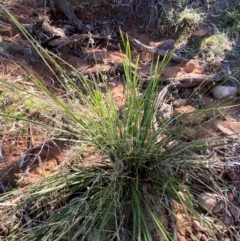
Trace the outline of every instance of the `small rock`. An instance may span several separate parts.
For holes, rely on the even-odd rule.
[[[216,213],[220,213],[225,207],[226,206],[224,201],[223,200],[219,200],[215,206],[213,207],[212,212],[216,214]]]
[[[166,120],[171,118],[173,113],[172,105],[168,104],[167,104],[163,102],[160,107],[160,110],[159,115],[161,116],[159,116],[162,120]]]
[[[178,231],[177,233],[177,237],[179,241],[187,241],[187,240],[184,235],[183,237]]]
[[[228,199],[230,202],[233,202],[235,198],[234,197],[233,193],[230,189],[227,193]]]
[[[214,228],[220,232],[223,232],[226,228],[224,225],[216,223],[214,223],[212,224]]]
[[[201,232],[198,232],[195,236],[197,240],[201,240],[201,236],[202,236]]]
[[[237,96],[237,89],[236,87],[228,86],[216,86],[212,89],[212,93],[215,98],[220,99],[231,99]]]
[[[240,217],[240,209],[236,206],[232,204],[230,204],[228,208],[231,214],[235,220],[236,221],[238,221]]]
[[[234,224],[234,221],[231,214],[227,213],[226,212],[223,216],[223,222],[228,225]]]
[[[207,235],[203,233],[202,235],[201,233],[200,241],[211,241],[207,236]]]
[[[200,30],[196,30],[192,35],[193,37],[197,37],[201,38],[206,36],[207,34],[208,36],[208,31],[204,29]]]
[[[215,196],[214,198],[213,194],[209,193],[204,193],[198,197],[198,200],[201,206],[207,210],[211,211],[215,206],[217,202]]]
[[[173,106],[176,108],[180,108],[178,107],[185,106],[187,103],[187,99],[177,99],[173,101]]]
[[[188,62],[185,66],[183,70],[187,73],[189,73],[193,72],[193,71],[196,67],[194,63],[192,62]]]
[[[193,220],[192,225],[193,229],[197,232],[204,232],[204,229],[198,220]]]

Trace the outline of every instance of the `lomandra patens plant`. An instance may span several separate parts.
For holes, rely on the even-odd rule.
[[[5,229],[3,237],[7,240],[39,240],[43,241],[54,240],[85,240],[89,241],[108,240],[142,240],[146,241],[157,240],[176,240],[175,225],[177,218],[172,205],[174,201],[183,205],[186,212],[198,217],[198,213],[194,207],[194,196],[191,192],[191,184],[186,185],[183,178],[186,172],[192,172],[194,177],[197,176],[196,171],[207,176],[207,171],[193,161],[193,153],[205,148],[203,144],[196,141],[188,142],[188,145],[183,145],[178,141],[180,137],[178,131],[172,129],[172,120],[155,123],[156,112],[157,108],[162,101],[168,89],[164,88],[159,94],[157,78],[153,77],[146,90],[139,99],[135,90],[140,88],[136,69],[130,65],[131,59],[129,43],[126,39],[125,49],[130,63],[124,63],[124,77],[126,102],[120,114],[108,90],[107,82],[105,86],[106,91],[102,92],[97,83],[80,76],[81,87],[77,86],[67,75],[57,62],[54,55],[41,48],[21,26],[13,19],[25,36],[33,43],[33,47],[37,50],[47,65],[50,61],[57,68],[68,81],[60,82],[67,95],[63,98],[57,96],[46,87],[40,80],[33,78],[33,80],[44,95],[48,95],[54,105],[64,114],[63,131],[65,135],[73,136],[75,140],[94,146],[102,156],[91,167],[85,168],[81,167],[79,158],[79,165],[65,166],[56,173],[22,189],[10,192],[0,197],[1,207],[1,224],[4,224]],[[161,69],[167,64],[169,60],[165,59],[157,69]],[[186,227],[192,236],[191,229]],[[159,75],[156,70],[155,76]]]

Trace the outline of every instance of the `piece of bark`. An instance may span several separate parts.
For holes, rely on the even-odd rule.
[[[68,38],[67,37],[63,29],[55,27],[50,25],[50,21],[47,17],[43,16],[39,16],[39,21],[40,25],[42,28],[44,30],[49,33],[53,36],[57,36],[62,38],[64,39]]]

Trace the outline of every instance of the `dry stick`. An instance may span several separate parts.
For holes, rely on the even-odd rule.
[[[203,83],[207,84],[210,83],[215,83],[221,81],[222,81],[225,76],[224,73],[220,72],[215,74],[214,74],[210,76],[194,77],[188,77],[181,80],[179,80],[181,86],[184,87],[191,87],[199,85]],[[172,82],[174,80],[170,79],[168,81]]]
[[[34,147],[35,146],[35,142],[33,134],[32,125],[33,124],[29,123],[29,127],[30,137],[30,147]]]
[[[188,62],[188,60],[170,52],[162,49],[148,46],[135,39],[132,39],[132,38],[128,36],[128,38],[135,48],[140,51],[144,51],[153,54],[158,55],[162,57],[166,57],[170,58],[174,61],[182,63],[184,63]]]
[[[75,34],[66,39],[59,39],[56,41],[52,43],[51,42],[47,43],[56,49],[60,49],[64,47],[65,46],[77,41],[84,39],[97,39],[101,40],[116,41],[108,37],[104,36],[88,34]]]
[[[159,78],[159,84],[167,84],[172,83],[172,85],[182,87],[192,87],[200,85],[204,83],[205,84],[214,83],[219,82],[223,80],[225,76],[225,74],[221,72],[209,76],[195,77],[188,77],[180,79],[172,78]],[[150,81],[153,77],[149,77],[144,79],[146,82]]]
[[[161,104],[163,103],[164,99],[167,94],[169,90],[172,85],[173,84],[168,84],[170,85],[165,86],[160,92],[158,95],[157,100],[154,107],[155,110],[154,115],[152,121],[152,125],[154,130],[157,131],[158,127],[156,117],[157,112],[160,105]]]

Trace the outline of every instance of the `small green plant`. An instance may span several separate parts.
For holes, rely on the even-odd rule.
[[[224,54],[226,50],[230,50],[229,44],[229,40],[226,34],[222,33],[217,33],[219,34],[212,35],[209,37],[208,37],[202,41],[200,48],[201,51],[208,52],[211,54],[216,55],[222,55]]]
[[[198,24],[201,23],[202,19],[201,15],[198,13],[197,12],[197,11],[193,9],[185,8],[183,12],[180,13],[179,18],[179,23]]]
[[[23,96],[24,102],[24,104],[25,108],[26,108],[37,111],[42,112],[42,111],[48,109],[50,110],[49,113],[52,111],[51,108],[51,107],[46,99],[43,99],[36,96],[33,96],[30,94]]]

